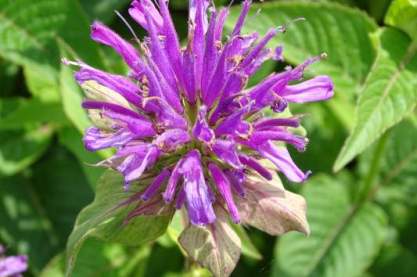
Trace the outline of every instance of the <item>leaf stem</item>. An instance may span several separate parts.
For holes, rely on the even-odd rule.
[[[389,132],[385,132],[383,136],[377,141],[377,144],[373,152],[372,160],[369,169],[368,173],[365,177],[362,185],[359,190],[357,194],[355,202],[360,204],[367,200],[369,194],[377,183],[375,180],[378,175],[380,167],[381,159],[382,155],[384,151],[387,140],[389,136]]]

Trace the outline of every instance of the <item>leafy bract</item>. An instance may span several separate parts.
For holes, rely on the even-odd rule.
[[[339,170],[374,142],[389,128],[396,124],[412,111],[416,105],[417,101],[417,91],[415,88],[417,84],[417,45],[411,42],[409,38],[404,34],[392,28],[388,28],[377,34],[376,39],[379,39],[378,56],[374,66],[369,75],[359,98],[356,114],[356,122],[351,134],[347,139],[334,165],[334,170]]]
[[[154,240],[163,234],[166,230],[173,214],[171,209],[165,209],[160,213],[156,215],[146,215],[138,216],[132,219],[127,224],[125,221],[127,215],[137,203],[120,206],[120,204],[128,199],[131,195],[123,190],[123,182],[122,178],[118,173],[111,171],[107,171],[100,179],[96,188],[96,196],[94,201],[80,212],[72,232],[68,240],[67,249],[68,264],[67,267],[67,275],[71,275],[78,253],[84,241],[90,237],[98,238],[106,241],[117,242],[127,245],[136,246]]]
[[[387,219],[383,211],[376,205],[368,202],[363,205],[352,204],[347,184],[337,182],[329,177],[319,176],[310,181],[304,192],[309,208],[308,218],[311,226],[311,233],[310,237],[304,237],[300,234],[294,233],[287,234],[279,240],[275,252],[277,259],[273,276],[358,276],[370,265],[385,239]]]
[[[217,218],[215,222],[207,226],[201,226],[189,225],[179,237],[179,242],[191,259],[210,270],[215,277],[225,277],[229,276],[235,267],[239,259],[241,252],[241,242],[238,235],[234,231],[227,221],[227,216],[220,208],[216,210]]]

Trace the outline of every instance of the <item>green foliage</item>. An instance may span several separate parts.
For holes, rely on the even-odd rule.
[[[353,203],[350,196],[349,189],[350,184],[342,181],[343,177],[337,182],[327,176],[319,176],[311,181],[303,193],[309,204],[309,210],[308,219],[311,225],[311,234],[308,238],[296,233],[286,235],[280,239],[275,252],[278,259],[276,265],[273,276],[358,276],[370,265],[378,252],[387,233],[387,219],[380,207],[370,203]]]
[[[417,101],[417,2],[413,0],[382,0],[260,1],[254,4],[242,33],[257,31],[262,35],[270,28],[285,24],[287,31],[272,40],[270,46],[284,45],[285,63],[267,62],[249,82],[250,87],[276,69],[299,64],[311,57],[326,53],[328,58],[308,67],[305,78],[323,74],[329,75],[335,82],[335,97],[325,103],[290,106],[293,114],[305,114],[298,132],[309,135],[310,145],[305,153],[291,153],[302,169],[312,169],[315,176],[301,187],[285,182],[286,189],[298,191],[306,197],[311,236],[289,233],[276,239],[244,226],[220,224],[217,231],[232,239],[217,238],[215,233],[187,227],[179,214],[169,209],[159,216],[140,216],[124,224],[126,214],[134,208],[134,203],[118,209],[118,205],[143,187],[137,185],[129,192],[123,192],[121,176],[93,165],[110,155],[111,151],[89,152],[84,149],[81,136],[90,123],[87,114],[80,106],[84,95],[73,77],[74,68],[61,64],[61,58],[80,59],[100,69],[126,74],[127,67],[112,49],[94,43],[89,36],[89,26],[93,20],[105,21],[129,40],[132,34],[113,10],[118,10],[128,21],[141,39],[144,32],[128,17],[129,0],[12,0],[0,0],[0,244],[6,245],[8,252],[27,254],[30,262],[28,276],[54,277],[67,275],[76,277],[97,276],[156,276],[173,277],[210,276],[209,272],[198,267],[183,256],[188,252],[193,257],[205,257],[204,263],[219,275],[223,265],[228,271],[238,256],[227,256],[222,249],[234,246],[240,240],[242,256],[232,276],[369,276],[413,276],[417,269],[417,139],[417,115],[415,109]],[[174,21],[182,40],[187,37],[186,12],[188,2],[184,0],[170,0]],[[235,1],[225,26],[231,30],[240,10],[240,1]],[[228,5],[230,1],[214,0],[217,6]],[[215,255],[206,255],[205,249],[216,248]],[[338,170],[344,168],[343,172],[333,173],[332,168]],[[192,246],[199,242],[200,252]],[[187,234],[179,236],[185,228]]]
[[[356,118],[355,125],[351,134],[346,141],[335,163],[334,170],[339,170],[381,136],[387,129],[391,127],[413,111],[417,102],[417,92],[415,88],[417,84],[417,79],[415,78],[417,74],[417,45],[411,42],[409,38],[394,29],[387,28],[379,33],[375,39],[378,39],[378,56],[372,69],[365,83],[357,104]]]
[[[408,34],[413,40],[417,40],[417,31],[416,27],[417,21],[417,2],[414,0],[394,0],[386,14],[385,19],[385,24],[396,27],[402,30]]]
[[[68,240],[67,250],[68,262],[67,275],[70,275],[73,269],[78,252],[85,240],[92,237],[99,238],[107,241],[118,242],[132,246],[138,246],[150,241],[155,240],[165,232],[172,216],[172,212],[167,211],[166,213],[155,216],[139,216],[130,220],[128,224],[124,224],[127,213],[137,204],[133,203],[120,209],[119,205],[128,198],[127,194],[123,189],[123,180],[119,174],[108,170],[101,178],[98,182],[95,200],[88,206],[82,210],[78,216],[73,230]]]

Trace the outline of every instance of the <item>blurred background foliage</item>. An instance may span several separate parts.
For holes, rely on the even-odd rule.
[[[417,99],[417,0],[360,0],[312,1],[264,1],[253,8],[245,30],[263,33],[270,27],[288,23],[294,18],[305,17],[306,21],[290,24],[287,32],[274,40],[274,44],[283,44],[286,62],[297,65],[307,58],[324,52],[328,53],[328,59],[313,66],[306,75],[328,74],[334,79],[336,95],[330,102],[291,107],[293,112],[305,114],[303,121],[311,142],[304,154],[293,153],[301,168],[313,170],[314,176],[303,186],[286,183],[286,187],[305,196],[309,205],[308,216],[312,231],[308,238],[294,232],[278,238],[271,237],[254,229],[248,229],[249,236],[243,235],[244,253],[232,276],[414,276],[417,271],[417,117],[415,110]],[[65,265],[65,246],[78,212],[94,198],[94,186],[103,169],[88,166],[106,156],[105,152],[96,154],[85,151],[81,142],[82,131],[90,124],[80,105],[83,94],[74,82],[71,69],[60,64],[60,58],[81,59],[94,66],[116,73],[124,73],[128,70],[112,50],[95,44],[89,39],[89,25],[95,18],[108,24],[126,38],[131,38],[129,31],[113,10],[119,10],[134,27],[138,35],[145,35],[127,16],[128,0],[0,0],[0,241],[13,253],[27,253],[31,264],[28,276],[63,276]],[[175,236],[163,235],[156,243],[136,248],[89,239],[79,254],[72,276],[208,276],[207,272],[189,265],[176,245]],[[173,17],[182,39],[186,38],[187,2],[183,0],[171,0]],[[285,65],[268,62],[251,83]],[[239,1],[235,1],[228,24],[229,28],[239,13]],[[217,0],[216,5],[229,5],[227,1]]]

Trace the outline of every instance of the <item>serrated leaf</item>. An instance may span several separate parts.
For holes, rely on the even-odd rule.
[[[132,219],[125,225],[124,222],[128,213],[136,203],[118,208],[119,204],[128,198],[131,194],[123,190],[123,179],[118,173],[111,171],[107,171],[101,178],[98,183],[96,190],[96,196],[93,202],[81,211],[77,218],[74,228],[68,240],[67,249],[68,262],[66,275],[70,276],[72,271],[79,251],[86,239],[93,237],[112,242],[119,242],[126,245],[137,246],[156,239],[165,232],[172,216],[172,211],[167,210],[160,214],[152,216],[148,215],[138,216]]]
[[[216,210],[217,219],[213,224],[206,226],[198,226],[190,224],[179,237],[179,242],[191,259],[210,270],[215,277],[226,277],[230,275],[235,267],[239,259],[241,251],[241,242],[239,238],[227,221],[227,217],[221,209]]]
[[[377,205],[368,202],[363,205],[355,205],[351,203],[349,191],[347,185],[343,183],[337,183],[334,178],[320,176],[311,180],[303,193],[309,205],[308,219],[311,227],[311,236],[305,237],[296,233],[287,234],[280,239],[275,250],[276,263],[272,276],[295,276],[299,277],[306,276],[341,276],[345,277],[352,276],[360,276],[371,263],[378,252],[385,238],[387,221],[385,214]]]
[[[394,0],[389,7],[384,20],[386,24],[400,29],[407,33],[413,40],[417,40],[417,0]]]
[[[381,159],[382,162],[381,167],[380,180],[381,186],[377,193],[377,199],[381,202],[387,205],[395,203],[399,203],[412,206],[417,205],[417,186],[416,182],[417,176],[417,124],[409,120],[407,120],[397,125],[392,131],[384,153]]]
[[[347,139],[334,165],[334,170],[339,170],[378,139],[386,130],[396,124],[413,110],[417,102],[417,91],[415,88],[417,84],[417,45],[410,42],[406,35],[392,28],[387,28],[377,35],[381,43],[378,49],[378,56],[372,71],[368,77],[358,101],[356,116],[355,126],[351,134]]]
[[[271,46],[283,45],[284,49],[283,53],[286,60],[295,64],[299,64],[309,57],[318,55],[324,52],[328,53],[328,59],[320,62],[310,68],[307,72],[315,75],[324,74],[331,76],[335,83],[336,90],[345,93],[355,93],[371,68],[375,55],[371,41],[367,34],[376,30],[377,26],[367,15],[356,9],[333,3],[318,3],[295,1],[289,2],[280,2],[253,4],[251,12],[244,28],[244,32],[258,32],[263,35],[268,29],[288,23],[297,18],[304,17],[305,21],[290,24],[286,33],[277,35],[271,42]],[[233,27],[240,12],[240,6],[232,9],[231,15],[226,26]],[[259,14],[255,14],[259,10]]]

